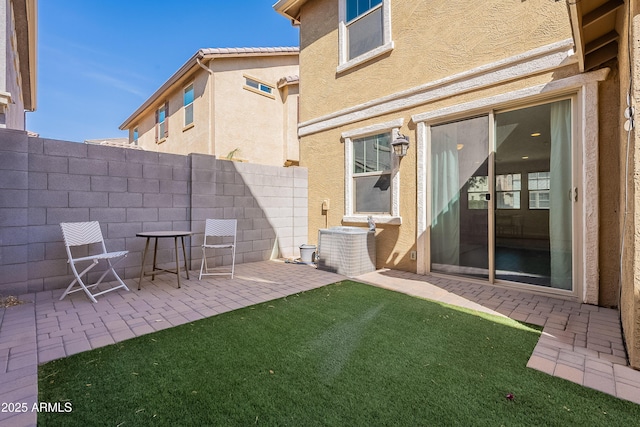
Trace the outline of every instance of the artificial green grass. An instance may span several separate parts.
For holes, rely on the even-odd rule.
[[[252,425],[331,426],[388,425],[411,426],[507,426],[632,425],[640,420],[640,406],[542,373],[525,367],[540,334],[539,330],[514,321],[448,306],[349,281],[311,291],[209,318],[45,364],[39,368],[39,401],[44,402],[71,402],[73,409],[70,413],[39,413],[38,424],[44,426],[201,426]],[[513,400],[505,398],[511,392]]]

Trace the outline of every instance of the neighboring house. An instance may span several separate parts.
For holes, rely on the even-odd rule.
[[[508,289],[523,289],[579,302],[620,308],[632,367],[640,368],[640,262],[633,249],[640,244],[640,216],[634,215],[640,189],[640,150],[635,132],[627,133],[624,118],[628,95],[633,105],[637,104],[640,60],[638,34],[632,29],[640,8],[639,0],[546,1],[350,0],[281,0],[274,5],[275,10],[300,26],[300,77],[304,83],[300,101],[300,164],[309,170],[309,235],[311,239],[325,226],[347,225],[366,226],[368,215],[376,220],[377,267],[468,278]],[[394,154],[394,143],[406,142],[405,134],[410,142],[405,158]]]
[[[118,137],[118,138],[93,139],[89,139],[84,141],[85,144],[101,145],[106,146],[126,148],[134,149],[143,150],[143,147],[134,144],[130,144],[128,138],[124,137],[123,138]]]
[[[37,35],[37,0],[1,0],[0,5],[0,49],[7,54],[1,56],[0,65],[0,128],[25,130],[25,111],[36,111],[36,74],[37,66],[36,57]]]
[[[298,103],[298,47],[276,47],[268,48],[200,49],[121,125],[120,129],[129,131],[129,141],[147,150],[179,154],[200,153],[213,155],[217,157],[271,165],[297,164],[298,158],[297,117]]]

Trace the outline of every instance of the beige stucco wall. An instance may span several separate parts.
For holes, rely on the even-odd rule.
[[[277,88],[277,81],[283,77],[298,74],[298,59],[295,55],[287,57],[259,57],[243,59],[242,68],[239,69],[237,60],[214,60],[211,65],[215,80],[214,86],[215,124],[214,136],[216,156],[225,157],[234,150],[238,149],[234,157],[250,162],[282,166],[286,160],[284,152],[287,141],[282,132],[287,111],[282,94]],[[246,89],[244,75],[273,87],[272,97]],[[290,131],[295,136],[296,128]]]
[[[340,133],[401,118],[405,120],[400,132],[410,136],[411,145],[407,156],[401,159],[399,172],[401,177],[400,212],[402,219],[402,225],[378,224],[376,237],[377,251],[377,268],[385,267],[416,272],[417,260],[411,260],[411,251],[416,251],[417,225],[417,187],[416,125],[411,122],[411,116],[474,100],[479,99],[551,81],[559,76],[565,77],[577,73],[576,66],[570,66],[565,69],[543,74],[520,80],[498,87],[489,88],[435,102],[380,116],[310,135],[301,138],[301,165],[309,169],[309,240],[316,244],[318,229],[339,225],[364,225],[343,222],[344,208],[344,146]],[[331,208],[326,216],[321,208],[323,199],[331,199]]]
[[[600,196],[599,213],[599,241],[600,281],[599,304],[606,307],[617,307],[619,294],[618,289],[618,284],[620,273],[619,255],[620,249],[620,208],[619,204],[621,199],[620,176],[608,172],[614,170],[620,170],[621,128],[622,124],[619,119],[619,113],[620,99],[619,95],[620,83],[620,66],[612,61],[607,64],[612,69],[608,80],[600,84],[599,97],[600,108],[599,117],[600,149],[599,153],[600,171],[599,176]]]
[[[145,111],[129,128],[129,140],[133,139],[133,129],[137,127],[139,132],[139,144],[146,150],[179,154],[199,153],[215,155],[219,158],[224,158],[235,149],[234,159],[263,164],[282,166],[292,152],[288,145],[297,144],[297,128],[289,123],[297,118],[288,116],[291,112],[288,102],[297,104],[297,98],[285,99],[277,87],[277,81],[283,77],[298,74],[298,57],[294,55],[284,56],[261,56],[241,58],[215,59],[206,64],[212,73],[200,67],[195,67],[170,89],[165,97],[161,97],[155,105]],[[155,112],[167,99],[169,103],[169,136],[158,145],[155,141]],[[184,127],[183,89],[194,82],[194,123]],[[273,96],[270,97],[245,89],[245,75],[274,87]],[[286,125],[287,133],[283,131]]]
[[[9,0],[0,1],[0,50],[6,53],[0,57],[0,127],[11,129],[25,130],[25,118],[24,101],[20,84],[20,75],[18,69],[20,61],[17,51],[17,47],[12,39],[15,41],[15,23],[13,9],[13,3]]]
[[[411,251],[417,250],[417,181],[416,126],[411,120],[411,116],[580,75],[576,61],[552,70],[514,75],[512,79],[490,87],[457,93],[435,101],[425,101],[422,105],[401,107],[395,111],[317,131],[315,127],[326,116],[414,88],[568,39],[572,37],[567,7],[563,2],[505,2],[500,0],[471,4],[463,10],[458,5],[445,1],[392,2],[392,39],[395,45],[391,52],[340,74],[335,74],[338,63],[338,2],[334,0],[317,0],[304,5],[301,12],[301,165],[309,168],[309,238],[316,243],[318,229],[338,225],[365,225],[343,223],[345,190],[344,144],[341,139],[342,132],[399,119],[405,120],[400,132],[409,135],[412,143],[408,154],[400,163],[401,190],[400,199],[401,225],[377,224],[377,266],[416,271],[418,262],[410,259]],[[599,295],[594,296],[607,306],[616,306],[618,264],[615,254],[620,244],[619,221],[617,213],[620,187],[618,178],[608,172],[618,168],[619,155],[618,86],[617,70],[613,69],[606,81],[599,83],[599,155],[602,161],[599,174],[601,196],[598,209],[601,218],[599,238]],[[326,215],[321,208],[323,199],[331,199],[331,208]],[[532,100],[503,106],[516,107]],[[537,97],[538,101],[552,98]]]
[[[336,75],[338,63],[338,0],[316,0],[305,4],[301,11],[300,52],[301,91],[303,95],[300,114],[302,122],[410,88],[523,52],[571,37],[566,5],[562,2],[485,0],[481,2],[465,2],[464,7],[458,2],[443,0],[393,1],[391,5],[393,51],[365,64]]]
[[[285,151],[284,155],[286,160],[299,161],[300,155],[299,151],[298,128],[299,91],[299,83],[282,87],[280,91],[284,101],[284,107],[285,111],[283,119],[283,126],[282,130],[283,138],[286,142]]]
[[[130,129],[130,141],[133,137],[133,129],[137,126],[139,133],[139,145],[146,150],[186,155],[190,153],[214,154],[210,151],[208,139],[209,130],[208,126],[210,114],[209,106],[208,73],[202,69],[197,69],[187,75],[175,86],[171,92],[152,108],[148,109]],[[169,104],[169,115],[167,119],[169,130],[169,136],[162,142],[156,145],[155,136],[155,111],[163,105],[166,100]],[[194,121],[192,126],[184,127],[183,90],[189,83],[194,83]]]
[[[395,47],[393,52],[336,76],[338,61],[338,1],[332,0],[307,2],[301,10],[301,47],[300,60],[301,90],[300,121],[306,121],[430,82],[542,46],[571,37],[566,5],[558,3],[486,1],[463,8],[447,0],[404,2],[392,2],[392,37]],[[416,140],[415,125],[409,124],[411,115],[424,112],[540,82],[550,81],[555,76],[547,75],[461,96],[313,134],[301,137],[301,165],[309,168],[309,237],[316,240],[318,228],[341,224],[344,213],[344,147],[340,138],[341,132],[403,117],[405,124],[401,130]],[[385,266],[416,271],[416,261],[410,260],[410,251],[416,250],[416,154],[414,145],[400,165],[401,183],[400,211],[403,225],[378,225],[378,267]],[[322,199],[331,199],[331,209],[326,217],[321,209]]]
[[[626,98],[630,83],[629,69],[633,74],[634,78],[631,90],[632,103],[636,109],[636,129],[631,134],[628,140],[626,131],[620,133],[619,155],[620,185],[622,189],[627,185],[629,190],[626,205],[623,190],[621,190],[622,196],[618,205],[620,214],[620,229],[625,237],[624,250],[622,260],[622,271],[620,295],[620,309],[624,336],[627,347],[630,365],[636,369],[640,369],[640,253],[638,249],[640,242],[640,218],[637,214],[640,210],[640,135],[637,131],[638,121],[637,109],[640,104],[640,87],[638,79],[640,75],[640,40],[638,36],[640,32],[640,1],[635,0],[631,2],[631,28],[628,28],[626,10],[624,18],[625,34],[630,33],[631,46],[626,37],[621,37],[619,54],[620,68],[620,104],[618,112],[619,117],[623,117],[623,113],[626,106]],[[629,141],[629,174],[625,175],[627,156],[627,141]],[[627,212],[625,222],[624,218],[625,207]],[[625,120],[621,119],[620,128]],[[630,49],[631,57],[626,53]],[[623,229],[622,224],[627,224]]]

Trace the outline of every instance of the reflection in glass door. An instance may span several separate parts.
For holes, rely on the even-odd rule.
[[[430,153],[430,271],[528,284],[567,290],[573,289],[573,205],[576,195],[572,179],[572,130],[571,99],[439,125],[431,126]]]
[[[565,100],[547,104],[496,114],[495,195],[495,278],[568,290],[572,289],[572,194],[571,129],[571,100]]]
[[[445,273],[487,278],[489,273],[489,245],[488,241],[489,201],[488,157],[489,149],[489,124],[488,115],[461,121],[431,127],[431,227],[430,236],[431,258],[431,271]]]

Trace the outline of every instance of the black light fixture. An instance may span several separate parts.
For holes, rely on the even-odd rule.
[[[395,155],[399,157],[403,157],[406,156],[409,146],[409,137],[400,133],[398,133],[394,139],[391,144],[393,148]]]

